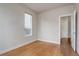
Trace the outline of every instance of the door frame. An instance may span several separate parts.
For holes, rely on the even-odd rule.
[[[77,52],[77,26],[78,28],[77,23],[77,12],[78,11],[74,10],[74,14],[73,13],[61,15],[59,17],[59,38],[61,43],[61,17],[70,16],[74,15],[75,24],[75,44],[74,51]],[[71,20],[72,20],[72,19],[71,18]]]
[[[71,12],[70,14],[66,14],[62,15],[59,16],[59,37],[61,43],[61,17],[72,16]]]

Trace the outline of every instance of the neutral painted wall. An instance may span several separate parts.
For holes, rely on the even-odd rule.
[[[39,14],[38,17],[39,18],[38,23],[38,40],[41,40],[53,42],[60,44],[60,36],[59,31],[60,33],[59,26],[59,16],[66,14],[71,14],[73,12],[74,8],[74,6],[66,6],[64,7],[59,8],[52,10],[46,11],[42,13]]]
[[[68,17],[61,17],[60,20],[61,24],[60,22],[61,26],[60,24],[61,29],[60,32],[61,32],[60,36],[61,34],[61,38],[68,38]]]
[[[36,40],[36,25],[37,21],[36,23],[37,18],[35,17],[37,17],[35,12],[34,12],[26,7],[20,4],[0,4],[0,51],[3,51],[17,46],[25,43],[27,44],[28,42]],[[32,25],[33,23],[33,31],[32,29],[33,35],[28,37],[25,35],[24,28],[24,13],[28,13],[32,15],[33,19],[32,21],[33,21]]]
[[[79,4],[76,4],[77,16],[77,51],[79,55]]]
[[[60,23],[61,21],[61,26],[60,26],[61,28],[60,33],[61,31],[61,36],[60,34],[61,38],[69,38],[70,37],[71,39],[71,16],[64,16],[66,17],[61,17]]]
[[[69,15],[68,20],[68,37],[71,37],[71,17]]]

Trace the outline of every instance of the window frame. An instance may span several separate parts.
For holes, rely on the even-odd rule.
[[[25,12],[24,15],[24,28],[25,30],[25,14],[27,14],[31,16],[32,18],[30,19],[32,19],[31,23],[32,23],[31,27],[32,25],[31,32],[30,34],[26,34],[26,32],[24,37],[27,37],[32,36],[33,32],[32,33],[33,25],[33,15],[29,13]],[[24,31],[24,32],[25,32],[26,31]]]

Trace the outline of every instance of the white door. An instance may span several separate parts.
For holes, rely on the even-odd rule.
[[[74,50],[75,52],[76,48],[76,44],[78,43],[75,43],[77,39],[76,38],[76,12],[75,10],[72,14],[71,19],[71,43],[72,47]]]

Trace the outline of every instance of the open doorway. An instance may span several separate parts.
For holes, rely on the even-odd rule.
[[[64,16],[60,18],[60,38],[61,36],[60,40],[61,38],[61,43],[66,43],[70,45],[71,45],[71,16]]]
[[[65,53],[68,51],[69,52],[70,50],[69,49],[73,49],[73,51],[75,51],[76,52],[77,51],[77,19],[76,19],[76,12],[74,11],[74,13],[68,14],[67,15],[60,16],[60,43],[61,45],[60,46],[63,47],[64,51],[65,51]],[[71,47],[71,48],[68,47]],[[67,49],[68,48],[68,49]]]

